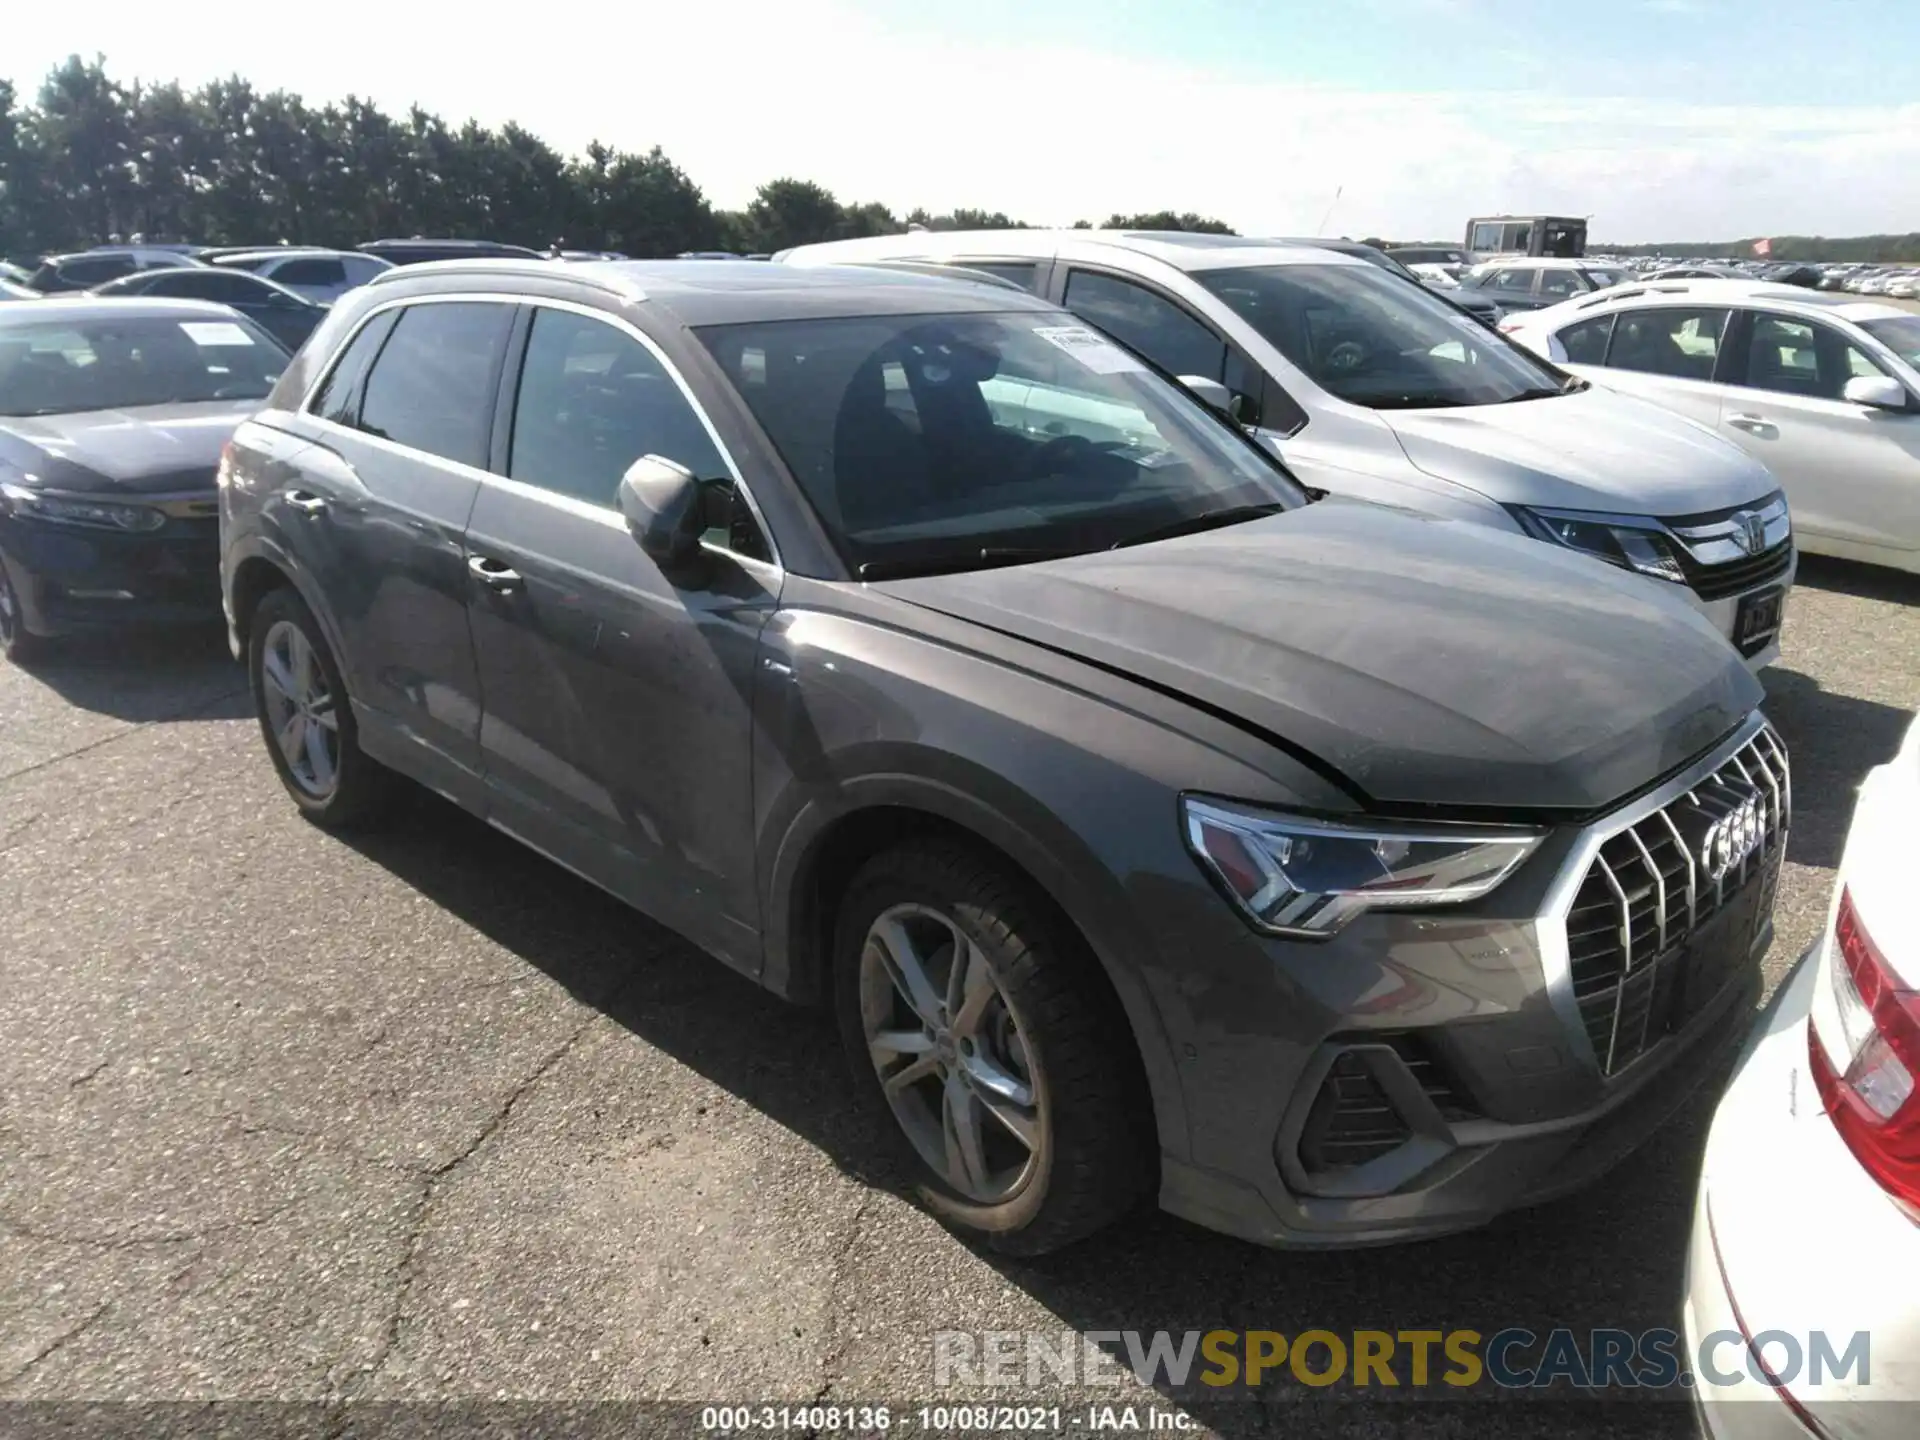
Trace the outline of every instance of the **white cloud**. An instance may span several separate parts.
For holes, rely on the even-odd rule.
[[[233,71],[322,100],[354,90],[396,110],[415,100],[452,118],[516,119],[566,149],[596,137],[627,147],[661,144],[722,205],[744,204],[758,182],[786,173],[816,179],[846,199],[879,199],[896,208],[980,206],[1057,224],[1139,209],[1190,209],[1218,215],[1246,232],[1310,233],[1338,187],[1345,190],[1330,225],[1342,234],[1457,235],[1469,214],[1502,211],[1593,214],[1596,235],[1620,240],[1820,231],[1839,235],[1902,227],[1920,207],[1920,107],[1717,106],[1560,97],[1544,86],[1536,92],[1372,93],[1297,82],[1249,82],[1174,63],[1025,46],[1003,35],[977,44],[934,43],[825,2],[738,0],[720,6],[570,7],[550,25],[503,27],[396,8],[357,34],[303,36],[296,44],[249,27],[180,27],[129,6],[102,23],[75,15],[10,21],[9,63],[23,83],[67,50],[104,50],[114,74],[190,80]],[[1468,0],[1376,0],[1397,5],[1456,5]]]

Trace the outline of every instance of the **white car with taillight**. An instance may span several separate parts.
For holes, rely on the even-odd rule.
[[[1861,789],[1826,932],[1792,972],[1764,1016],[1715,1115],[1705,1155],[1688,1261],[1685,1326],[1705,1428],[1712,1437],[1825,1437],[1864,1440],[1913,1436],[1920,1409],[1920,1011],[1920,897],[1914,886],[1913,816],[1920,811],[1920,721],[1915,721],[1896,759],[1870,772]]]

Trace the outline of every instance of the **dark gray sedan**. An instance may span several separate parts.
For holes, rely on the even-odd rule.
[[[226,305],[272,334],[289,351],[297,350],[327,314],[327,305],[252,273],[204,265],[187,268],[140,272],[98,286],[90,293],[104,297],[136,296],[203,300]]]
[[[234,442],[222,489],[222,576],[235,647],[248,663],[266,750],[294,804],[322,826],[373,821],[401,774],[423,782],[786,996],[832,1008],[859,1088],[944,1220],[1013,1252],[1039,1252],[1084,1236],[1146,1201],[1264,1243],[1330,1246],[1452,1231],[1589,1180],[1638,1144],[1745,1031],[1787,829],[1787,758],[1757,709],[1760,687],[1711,625],[1652,586],[1517,535],[1305,494],[1270,454],[1129,353],[1031,295],[924,274],[727,262],[561,265],[496,260],[395,270],[345,298]]]
[[[221,449],[240,421],[266,397],[289,357],[278,343],[224,307],[184,301],[53,298],[0,308],[0,649],[16,660],[71,631],[211,621],[218,615],[215,471]]]

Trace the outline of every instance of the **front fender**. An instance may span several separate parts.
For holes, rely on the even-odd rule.
[[[755,689],[754,766],[756,857],[766,927],[762,981],[781,994],[810,994],[821,980],[809,918],[815,914],[814,863],[842,820],[878,809],[918,812],[958,827],[999,850],[1047,892],[1090,945],[1121,1003],[1150,1084],[1163,1150],[1184,1156],[1190,1127],[1180,1065],[1201,1039],[1204,1020],[1189,1002],[1195,987],[1194,952],[1218,953],[1211,934],[1168,933],[1167,917],[1191,908],[1216,919],[1235,945],[1243,928],[1217,897],[1184,848],[1178,797],[1187,788],[1330,813],[1350,808],[1350,800],[1296,762],[1220,720],[1125,680],[886,596],[850,599],[843,589],[834,602],[878,611],[873,616],[788,609],[766,629]],[[790,578],[791,598],[804,602],[817,583]]]

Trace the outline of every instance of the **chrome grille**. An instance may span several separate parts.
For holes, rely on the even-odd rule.
[[[1708,514],[1666,519],[1664,523],[1677,541],[1677,558],[1689,586],[1705,600],[1729,597],[1785,575],[1792,562],[1791,519],[1785,496],[1777,494],[1763,502]]]
[[[1566,921],[1572,988],[1583,1026],[1604,1074],[1614,1075],[1640,1057],[1666,1033],[1674,1013],[1691,936],[1722,909],[1758,885],[1762,912],[1769,908],[1791,815],[1790,771],[1785,750],[1770,726],[1763,729],[1690,790],[1606,837],[1580,883]],[[1753,801],[1761,816],[1757,844],[1716,879],[1702,850],[1717,825]]]

